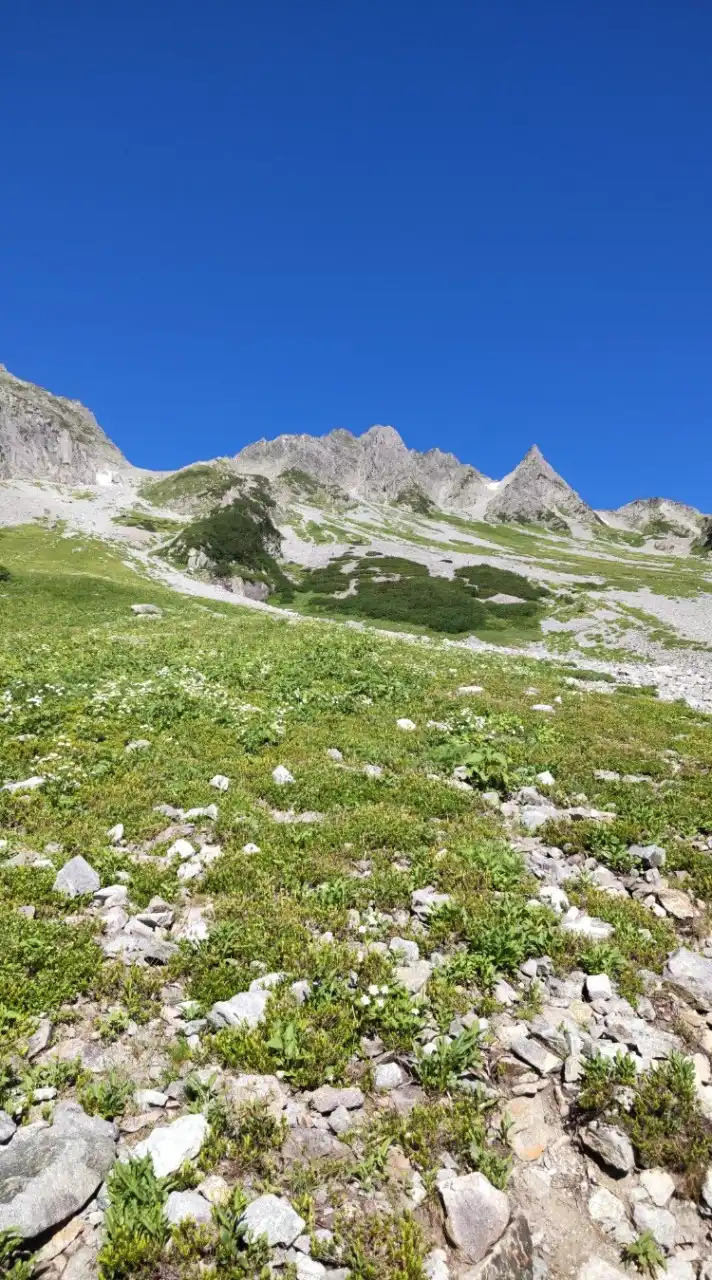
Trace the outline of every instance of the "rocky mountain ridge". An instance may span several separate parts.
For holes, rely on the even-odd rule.
[[[304,434],[287,434],[247,445],[232,458],[219,460],[221,466],[239,475],[264,475],[276,489],[281,480],[313,482],[346,501],[379,504],[397,503],[425,515],[439,510],[478,520],[546,523],[565,532],[573,525],[594,527],[601,524],[638,531],[657,521],[695,537],[702,525],[703,515],[688,505],[659,498],[638,500],[611,512],[593,510],[545,459],[536,444],[507,476],[495,481],[451,453],[434,448],[423,453],[408,447],[393,426],[375,425],[359,436],[340,428],[320,437]],[[92,413],[78,401],[64,398],[16,377],[0,364],[0,480],[37,480],[66,485],[87,484],[107,485],[139,474],[103,431]]]

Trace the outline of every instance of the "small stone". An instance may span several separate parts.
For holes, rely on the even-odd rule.
[[[672,1197],[675,1190],[675,1183],[673,1179],[664,1169],[645,1169],[640,1176],[640,1181],[655,1205],[660,1208],[664,1208]]]
[[[420,958],[419,946],[416,942],[398,937],[394,937],[390,941],[388,945],[390,951],[401,958],[401,962],[409,964],[417,962]]]
[[[178,1192],[171,1192],[168,1196],[164,1211],[167,1221],[172,1225],[188,1220],[203,1224],[211,1223],[212,1211],[210,1203],[200,1194],[194,1190]]]
[[[197,852],[191,842],[183,838],[178,838],[170,847],[166,853],[166,857],[170,858],[177,857],[183,860],[192,859]]]
[[[99,889],[101,881],[99,875],[95,870],[82,856],[78,855],[71,859],[62,867],[55,880],[52,890],[71,898],[86,894],[93,894]]]
[[[554,786],[556,781],[553,775],[550,771],[546,770],[541,772],[536,775],[536,782],[543,786]]]
[[[284,765],[279,765],[272,771],[272,777],[274,782],[279,785],[285,785],[294,783],[295,779],[289,770]]]
[[[633,1147],[627,1135],[613,1126],[600,1124],[596,1127],[590,1126],[581,1130],[581,1140],[586,1149],[599,1157],[606,1166],[622,1174],[632,1172],[635,1167],[635,1159]]]
[[[355,1157],[350,1147],[340,1141],[325,1129],[296,1127],[290,1132],[282,1148],[282,1153],[286,1161],[298,1161],[306,1163],[318,1162],[323,1160],[353,1163]]]
[[[303,1231],[305,1222],[286,1199],[272,1194],[268,1194],[259,1197],[250,1204],[241,1219],[246,1229],[246,1236],[250,1241],[265,1236],[269,1246],[273,1247],[277,1245],[290,1246]]]
[[[445,1228],[449,1239],[467,1261],[474,1263],[479,1262],[502,1235],[509,1223],[510,1209],[508,1195],[496,1189],[479,1171],[450,1179],[440,1186],[440,1193],[446,1213]]]
[[[124,823],[117,823],[107,831],[107,837],[112,844],[119,845],[124,835]]]
[[[196,1158],[202,1147],[208,1132],[208,1122],[203,1115],[195,1113],[185,1115],[166,1126],[157,1127],[148,1138],[138,1144],[133,1150],[133,1156],[137,1158],[147,1155],[151,1157],[155,1174],[160,1178],[178,1170],[185,1162]]]
[[[395,973],[396,980],[410,995],[416,995],[423,991],[429,980],[432,972],[432,964],[426,960],[420,960],[412,964],[396,966]]]
[[[542,703],[532,704],[531,710],[539,712],[553,713],[555,709],[553,705],[547,704]]]
[[[396,724],[399,729],[403,731],[410,732],[416,730],[417,726],[413,721],[406,717],[403,717],[396,720]]]
[[[668,914],[681,921],[688,921],[694,919],[695,911],[688,895],[680,890],[669,888],[661,888],[656,891],[658,901]]]
[[[613,995],[613,989],[610,977],[604,973],[599,974],[588,975],[585,981],[585,987],[588,998],[592,1001],[599,999],[610,999]]]
[[[312,1106],[322,1114],[328,1114],[340,1107],[344,1107],[348,1110],[363,1106],[365,1099],[362,1091],[359,1087],[341,1088],[335,1088],[329,1085],[324,1085],[314,1092],[311,1099]]]
[[[568,932],[597,941],[604,941],[612,935],[614,926],[596,917],[592,917],[575,907],[570,907],[562,919],[561,928]]]
[[[457,694],[463,696],[480,694],[484,691],[482,686],[474,684],[470,685],[462,685],[458,687]]]
[[[211,787],[225,793],[228,789],[230,784],[230,780],[226,775],[216,774],[210,779],[209,784]]]
[[[138,616],[151,616],[158,617],[162,615],[162,610],[158,607],[152,604],[137,603],[131,605],[131,609],[134,614]]]
[[[168,1098],[166,1094],[157,1090],[146,1089],[142,1090],[138,1090],[135,1095],[135,1101],[140,1110],[144,1111],[150,1108],[164,1108],[168,1102]]]
[[[329,748],[327,751],[327,756],[331,759],[338,762],[343,760],[343,753],[337,748]]]
[[[253,842],[249,842],[244,845],[242,849],[243,853],[248,854],[253,854],[258,853],[261,851],[259,846]]]
[[[405,1080],[405,1074],[400,1066],[394,1062],[378,1064],[374,1076],[374,1081],[376,1089],[383,1091],[389,1091],[397,1088],[403,1084]]]
[[[31,1060],[44,1050],[48,1045],[51,1037],[52,1029],[52,1024],[48,1018],[41,1018],[34,1033],[29,1038],[27,1044],[27,1057]]]
[[[666,852],[664,848],[653,844],[645,846],[633,845],[628,849],[628,853],[642,862],[644,866],[651,868],[660,868],[665,864],[666,858]]]
[[[526,1037],[520,1037],[512,1043],[510,1047],[515,1056],[534,1068],[542,1076],[547,1075],[554,1071],[561,1069],[563,1059],[548,1051],[539,1041]]]
[[[30,792],[35,790],[42,786],[45,782],[44,776],[33,776],[24,780],[5,783],[0,789],[9,793]]]
[[[348,1132],[354,1126],[356,1113],[349,1111],[344,1106],[339,1106],[329,1114],[328,1121],[330,1129],[339,1137]]]

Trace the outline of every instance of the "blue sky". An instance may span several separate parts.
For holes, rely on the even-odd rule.
[[[712,8],[701,0],[469,0],[336,0],[223,0],[16,2],[0,0],[3,75],[0,84],[0,361],[21,376],[85,401],[132,462],[163,468],[230,452],[261,436],[392,422],[412,447],[440,445],[496,477],[511,469],[532,442],[597,507],[661,493],[712,509]]]

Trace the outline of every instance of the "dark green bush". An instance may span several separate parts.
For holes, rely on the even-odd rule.
[[[485,599],[499,593],[515,596],[522,600],[535,601],[547,594],[546,589],[540,585],[532,582],[522,575],[487,564],[480,564],[457,569],[455,576],[469,584],[480,598]]]

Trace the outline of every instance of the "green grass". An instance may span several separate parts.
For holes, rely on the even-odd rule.
[[[142,482],[138,490],[140,497],[158,506],[167,506],[199,503],[206,507],[215,504],[226,493],[239,482],[240,477],[226,464],[218,461],[213,463],[194,464],[159,480]]]
[[[571,667],[460,649],[426,637],[409,642],[324,621],[267,616],[229,605],[206,606],[142,579],[102,544],[29,526],[0,534],[0,559],[12,573],[0,592],[2,781],[44,774],[45,786],[25,796],[0,791],[0,833],[8,853],[60,843],[54,867],[79,852],[96,867],[105,885],[125,873],[132,903],[143,907],[155,892],[179,906],[182,890],[173,870],[134,861],[130,848],[154,837],[167,823],[154,806],[220,804],[213,839],[223,850],[197,891],[214,909],[209,938],[183,947],[166,970],[141,973],[101,960],[91,925],[71,920],[85,905],[53,894],[54,869],[1,868],[0,1106],[22,1089],[21,1048],[39,1012],[82,1017],[75,997],[86,994],[100,1004],[94,1026],[104,1047],[121,1041],[126,1016],[144,1025],[156,1017],[158,992],[166,979],[180,980],[200,1012],[243,989],[263,969],[285,973],[258,1032],[226,1031],[205,1037],[200,1061],[248,1072],[278,1072],[296,1088],[369,1079],[360,1038],[378,1036],[419,1075],[428,1101],[405,1122],[384,1114],[378,1132],[362,1137],[354,1176],[365,1187],[388,1188],[388,1144],[397,1143],[429,1178],[445,1150],[504,1185],[507,1157],[487,1121],[484,1099],[467,1109],[458,1086],[460,1074],[484,1059],[485,1046],[467,1036],[425,1060],[418,1037],[428,1024],[445,1032],[456,1012],[492,1013],[493,982],[532,956],[550,955],[559,971],[610,972],[626,995],[636,1000],[641,967],[659,971],[676,941],[669,922],[657,920],[643,904],[598,893],[584,879],[567,887],[573,902],[612,923],[613,935],[596,948],[561,933],[554,913],[531,902],[537,888],[479,793],[493,787],[504,794],[549,768],[561,799],[584,792],[592,804],[616,806],[613,824],[575,823],[543,833],[559,844],[621,867],[629,844],[660,842],[697,897],[712,903],[712,874],[693,838],[712,830],[712,742],[707,718],[681,705],[570,688]],[[319,1183],[339,1194],[337,1172],[281,1169],[259,1115],[237,1128],[213,1107],[207,1164],[275,1185],[306,1210]],[[640,1103],[628,1112],[631,1138],[648,1161],[678,1167],[693,1187],[706,1146],[687,1165],[670,1119],[691,1142],[695,1123],[684,1078],[640,1081]],[[386,941],[394,925],[379,914],[408,910],[412,891],[428,884],[451,897],[418,940],[423,956],[437,949],[446,958],[424,993],[413,1001],[398,984],[391,955],[360,951],[365,941]],[[152,1215],[166,1188],[112,1181],[112,1216],[102,1263],[105,1280],[156,1275],[166,1235],[137,1241],[137,1205]],[[368,1212],[340,1228],[353,1274],[370,1277],[368,1257],[379,1259],[379,1280],[421,1276],[422,1240],[407,1217],[391,1227],[387,1247],[381,1221]],[[234,1235],[235,1215],[201,1242],[180,1234],[173,1259],[180,1278],[229,1251],[235,1275],[259,1274]],[[93,1085],[76,1070],[55,1076],[61,1095],[78,1094],[101,1115],[132,1105],[126,1080],[101,1072]],[[648,775],[659,787],[596,780],[598,769]],[[321,821],[293,825],[274,821],[270,810],[317,811]],[[134,601],[156,602],[163,614],[151,620],[131,614]],[[466,793],[444,784],[459,764],[474,787]],[[109,847],[105,832],[123,821],[129,846]],[[372,556],[368,573],[398,572],[398,560]],[[295,783],[281,788],[271,777],[277,763],[289,767]],[[289,988],[296,978],[310,982],[309,996],[299,1005]],[[208,784],[216,772],[230,777],[229,791],[218,795]],[[554,702],[556,714],[545,718],[530,710],[531,701]],[[150,743],[144,752],[125,752],[137,737]],[[483,685],[479,695],[459,695],[461,685]],[[412,733],[396,727],[401,716],[415,721]],[[367,776],[364,765],[379,764],[381,778]],[[34,920],[16,913],[32,903]],[[670,748],[682,767],[672,772]]]

